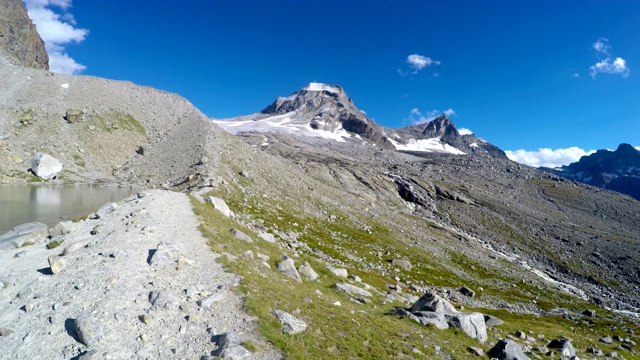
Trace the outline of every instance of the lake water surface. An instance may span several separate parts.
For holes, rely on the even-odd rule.
[[[84,217],[93,212],[107,202],[118,201],[134,193],[135,189],[127,188],[118,188],[83,186],[37,185],[11,184],[0,184],[0,235],[9,231],[14,227],[21,224],[35,221],[42,222],[51,227],[61,221],[71,220],[76,217]]]

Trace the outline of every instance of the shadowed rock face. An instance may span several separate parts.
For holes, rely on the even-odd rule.
[[[542,169],[567,178],[595,186],[623,193],[640,200],[640,151],[636,150],[633,146],[624,143],[619,145],[615,151],[606,150],[602,149],[588,156],[584,156],[577,162],[562,167],[558,169],[552,169],[544,168]]]
[[[0,56],[6,57],[9,62],[15,65],[49,70],[49,59],[46,51],[44,42],[40,37],[35,26],[29,18],[21,0],[0,0]]]

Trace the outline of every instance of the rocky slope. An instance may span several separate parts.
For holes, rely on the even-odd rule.
[[[571,179],[602,188],[623,193],[640,200],[640,152],[629,144],[620,144],[615,151],[605,150],[599,150],[595,153],[587,156],[584,156],[577,162],[555,169],[544,168],[543,170]]]
[[[40,37],[20,0],[0,0],[0,53],[4,54],[12,64],[22,66],[48,70],[49,68],[49,61],[44,42]]]

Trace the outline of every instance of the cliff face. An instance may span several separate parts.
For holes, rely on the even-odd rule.
[[[28,16],[25,8],[21,0],[0,0],[0,54],[7,58],[7,60],[15,65],[49,70],[49,59],[46,51],[44,42],[40,37],[36,29],[36,27]]]

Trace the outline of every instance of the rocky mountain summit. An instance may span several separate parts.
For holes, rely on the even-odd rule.
[[[384,129],[366,116],[363,112],[356,108],[341,86],[316,83],[312,83],[287,97],[279,97],[270,105],[258,113],[240,117],[215,121],[218,125],[235,134],[243,132],[271,132],[330,138],[341,141],[363,138],[384,148],[394,148],[384,134]]]
[[[0,0],[0,53],[4,53],[9,62],[15,65],[49,70],[49,59],[46,51],[44,42],[40,37],[35,26],[27,14],[21,0]]]
[[[546,168],[542,170],[548,171],[563,177],[598,187],[623,193],[640,200],[640,152],[629,144],[623,143],[614,151],[604,149],[583,157],[577,162],[554,169]]]
[[[434,152],[458,154],[485,154],[507,158],[499,148],[471,134],[460,134],[451,120],[443,114],[435,119],[425,124],[413,125],[397,129],[385,128],[369,118],[365,113],[356,108],[341,86],[318,83],[311,83],[287,97],[278,97],[274,102],[259,113],[229,119],[213,120],[217,125],[234,134],[245,133],[273,133],[325,138],[359,144],[364,143],[374,144],[382,148],[413,152]]]
[[[409,151],[425,151],[436,145],[441,145],[443,148],[448,149],[454,154],[457,150],[462,153],[471,154],[487,154],[491,156],[506,158],[506,154],[496,146],[489,143],[485,140],[478,138],[473,134],[460,134],[452,121],[444,114],[441,115],[425,124],[413,125],[397,129],[387,129],[390,134],[390,138],[396,142],[396,148]]]

